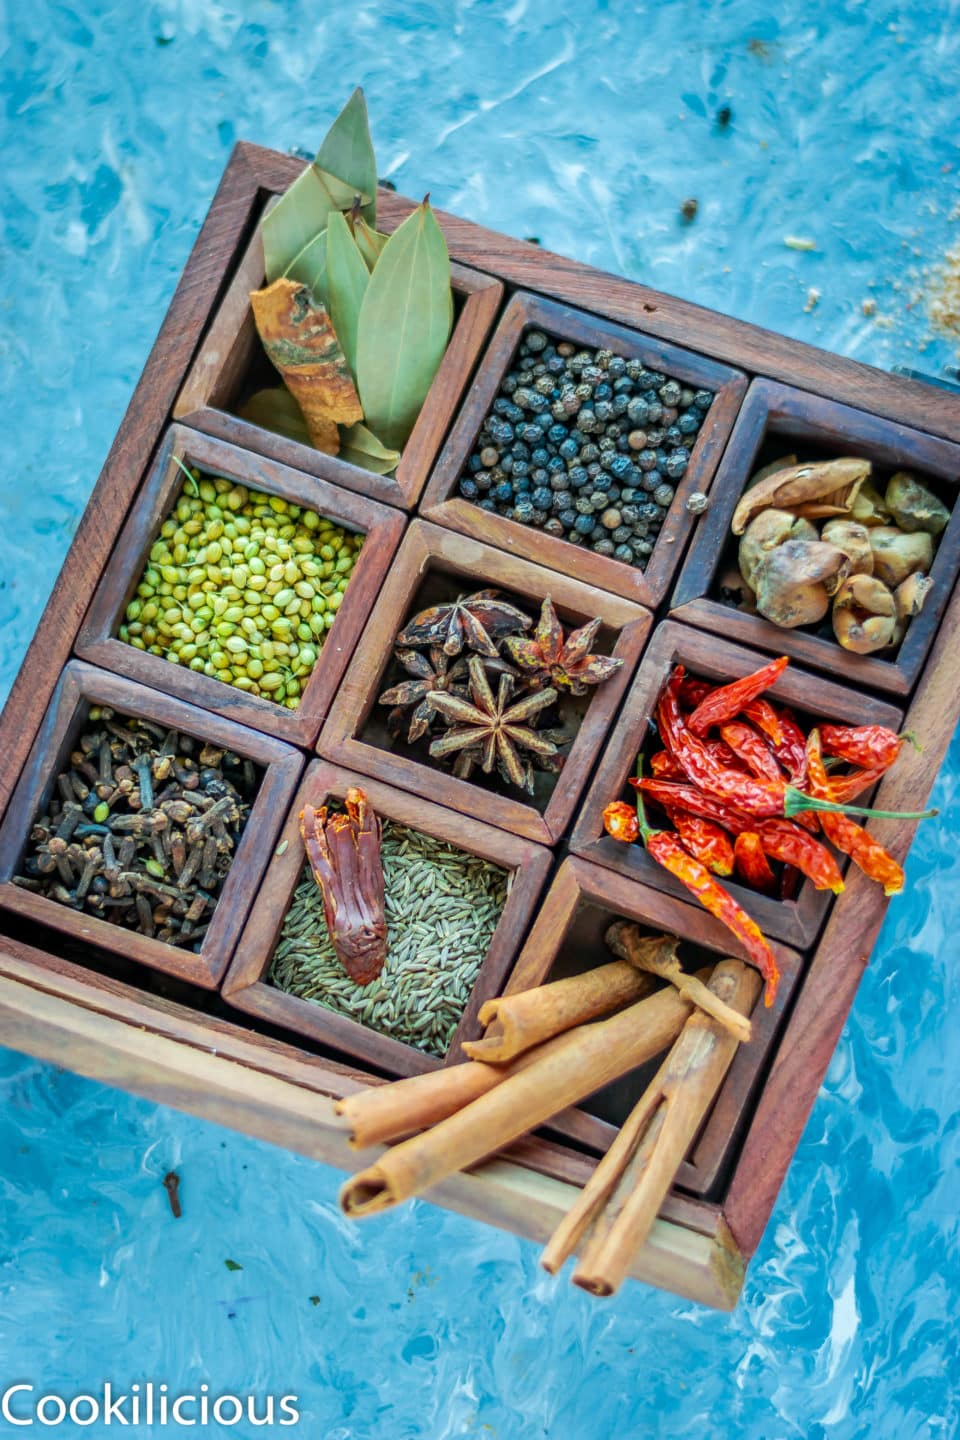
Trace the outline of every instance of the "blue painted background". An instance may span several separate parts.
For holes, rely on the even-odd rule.
[[[941,0],[909,8],[884,0],[827,7],[679,0],[635,7],[595,0],[404,0],[353,4],[0,0],[0,696],[8,690],[235,139],[313,148],[354,82],[366,85],[382,175],[478,221],[880,366],[913,365],[935,374],[957,358],[955,342],[930,337],[921,297],[924,271],[960,238],[959,7]],[[453,1435],[598,1440],[609,1435],[908,1440],[957,1434],[958,1162],[957,932],[960,749],[956,744],[934,795],[942,819],[923,828],[909,861],[909,896],[895,903],[735,1315],[727,1318],[634,1285],[605,1305],[539,1273],[535,1247],[420,1203],[357,1229],[338,1218],[336,1172],[7,1053],[0,1056],[0,1380],[24,1378],[69,1395],[108,1379],[299,1394],[310,1440],[445,1440]],[[173,1166],[183,1175],[184,1220],[172,1222],[160,1178]],[[700,202],[695,223],[683,226],[677,208],[689,196]],[[812,253],[786,247],[787,235],[813,240]],[[728,130],[713,121],[722,103],[733,108]]]

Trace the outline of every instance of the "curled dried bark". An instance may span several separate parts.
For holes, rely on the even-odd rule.
[[[306,805],[299,817],[301,834],[312,872],[322,894],[327,928],[335,951],[348,975],[359,985],[367,985],[379,976],[386,959],[388,946],[385,913],[385,889],[381,858],[381,824],[360,788],[350,788],[345,798],[346,813],[329,814],[326,805],[318,811]]]

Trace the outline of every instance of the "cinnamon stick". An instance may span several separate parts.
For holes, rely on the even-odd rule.
[[[715,1097],[739,1044],[717,1021],[698,1010],[689,1017],[665,1061],[543,1252],[540,1263],[553,1274],[585,1240],[573,1278],[576,1285],[600,1296],[612,1295],[626,1276],[631,1261],[648,1236],[660,1206]],[[727,958],[716,967],[708,987],[727,1004],[746,1014],[753,1008],[762,984],[756,971],[737,960]]]
[[[595,1022],[563,1035],[495,1087],[431,1128],[389,1149],[379,1160],[347,1181],[340,1191],[340,1207],[352,1218],[379,1213],[429,1188],[450,1174],[469,1167],[661,1052],[674,1040],[690,1013],[690,1004],[671,987],[638,1002],[606,1020]]]
[[[642,936],[637,926],[621,919],[610,926],[605,934],[605,943],[611,951],[625,961],[676,986],[687,999],[719,1022],[739,1042],[746,1043],[750,1041],[752,1032],[750,1020],[722,1000],[696,976],[684,972],[676,955],[676,939],[667,953],[666,947],[652,948],[648,937]]]
[[[487,1001],[480,1009],[479,1020],[487,1028],[482,1040],[463,1042],[463,1049],[470,1059],[496,1063],[508,1061],[546,1039],[644,997],[654,988],[652,981],[634,965],[621,960],[599,966],[585,973]],[[676,940],[666,936],[657,938],[661,944],[675,946]]]

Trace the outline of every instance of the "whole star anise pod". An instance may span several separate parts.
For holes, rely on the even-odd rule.
[[[474,652],[493,659],[499,654],[499,642],[508,635],[528,630],[534,622],[514,606],[500,599],[497,589],[485,589],[468,596],[459,596],[456,601],[431,607],[418,613],[397,636],[396,643],[401,646],[441,646],[447,656],[458,656],[466,642]]]
[[[543,601],[540,619],[533,637],[511,636],[505,639],[505,647],[511,658],[520,668],[527,683],[537,688],[547,685],[571,691],[575,695],[584,695],[588,689],[609,679],[623,664],[622,659],[590,653],[590,649],[602,624],[602,619],[598,618],[571,632],[566,640],[550,596]]]
[[[429,693],[441,691],[466,695],[467,662],[461,657],[451,664],[450,658],[440,647],[431,647],[428,657],[412,650],[397,650],[396,659],[414,679],[403,681],[387,690],[379,697],[378,704],[397,707],[388,719],[400,728],[404,710],[412,706],[406,740],[412,745],[428,732],[436,712],[428,697]]]
[[[449,693],[433,692],[428,697],[434,709],[450,722],[452,728],[431,743],[430,757],[441,758],[466,750],[479,750],[481,769],[489,775],[499,763],[506,779],[519,788],[527,788],[528,778],[522,752],[548,757],[556,753],[556,745],[525,723],[557,700],[557,692],[547,687],[514,701],[515,680],[508,674],[501,674],[495,697],[481,658],[473,655],[468,662],[471,700],[467,701]]]

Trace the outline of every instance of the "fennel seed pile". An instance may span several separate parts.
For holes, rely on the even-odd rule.
[[[510,873],[456,847],[384,819],[382,845],[389,952],[382,974],[368,986],[359,986],[347,976],[335,954],[326,929],[321,894],[307,866],[295,892],[269,969],[269,982],[288,993],[320,1004],[384,1034],[439,1058],[445,1056],[485,957],[509,891]]]

